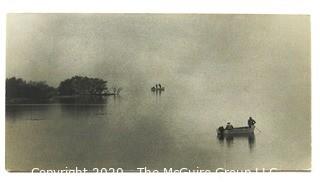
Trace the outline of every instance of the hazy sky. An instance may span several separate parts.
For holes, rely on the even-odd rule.
[[[268,15],[190,15],[136,14],[9,14],[7,21],[7,77],[15,76],[37,81],[44,80],[52,86],[58,86],[60,81],[75,75],[99,77],[109,81],[109,85],[115,84],[127,87],[151,85],[158,82],[168,85],[191,87],[196,90],[209,89],[213,86],[217,89],[224,88],[244,88],[254,86],[258,88],[267,85],[275,89],[284,83],[301,84],[310,78],[310,24],[308,16]]]

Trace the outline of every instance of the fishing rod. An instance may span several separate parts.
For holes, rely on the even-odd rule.
[[[259,132],[263,132],[258,128],[256,126],[256,128]]]

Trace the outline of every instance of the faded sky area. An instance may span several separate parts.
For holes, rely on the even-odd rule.
[[[193,88],[192,91],[210,90],[241,89],[267,87],[271,90],[275,90],[284,83],[295,84],[302,84],[310,78],[310,37],[309,16],[277,15],[203,15],[181,14],[177,15],[163,14],[9,14],[7,20],[7,52],[6,73],[7,77],[15,76],[37,81],[44,80],[52,86],[58,86],[59,82],[74,75],[79,75],[104,78],[110,83],[136,89],[143,87],[149,87],[158,82],[168,85],[186,88]]]

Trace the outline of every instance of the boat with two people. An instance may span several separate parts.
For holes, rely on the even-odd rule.
[[[248,122],[248,126],[240,127],[233,127],[233,126],[229,121],[224,129],[223,125],[222,127],[221,125],[217,130],[217,135],[220,136],[226,136],[226,137],[230,136],[245,135],[255,134],[254,133],[256,121],[251,118],[253,117],[249,117]]]
[[[161,84],[157,84],[151,88],[152,93],[153,92],[157,91],[156,92],[160,91],[164,91],[165,89],[165,87],[162,87]]]

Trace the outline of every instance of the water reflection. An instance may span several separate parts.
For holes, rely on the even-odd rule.
[[[158,105],[160,103],[161,99],[161,93],[164,91],[160,90],[154,90],[156,91],[152,91],[152,93],[155,97],[155,101]]]
[[[161,96],[162,92],[165,92],[162,90],[156,90],[151,92],[153,93],[153,94],[157,96]]]
[[[120,95],[116,96],[114,94],[113,99],[113,101],[114,103],[119,105],[120,103],[121,105],[121,101],[122,97]]]
[[[251,135],[249,135],[248,138],[248,143],[250,150],[253,150],[255,146],[255,135],[253,134]]]
[[[61,97],[57,98],[58,103],[65,104],[80,105],[97,104],[106,104],[107,102],[108,97],[98,96],[77,96],[75,97]]]
[[[248,140],[248,146],[251,152],[254,149],[255,145],[255,135],[254,133],[252,134],[245,134],[233,136],[232,135],[228,136],[225,136],[221,135],[217,136],[217,137],[219,141],[220,145],[223,145],[226,140],[226,142],[228,147],[232,147],[234,143],[234,139],[235,141],[238,140]]]
[[[42,114],[44,113],[48,113],[49,109],[50,111],[50,106],[45,104],[40,104],[36,105],[30,104],[23,104],[19,105],[6,105],[6,117],[10,118],[11,120],[9,121],[13,122],[20,121],[20,120],[27,121],[39,121],[46,120],[47,116],[46,114]]]

